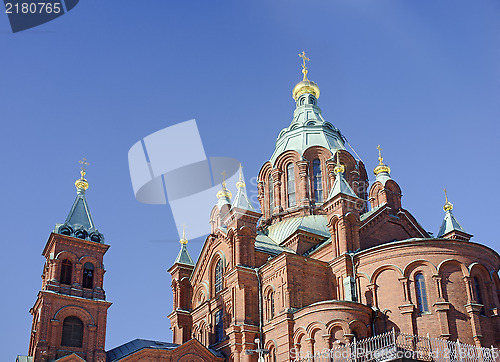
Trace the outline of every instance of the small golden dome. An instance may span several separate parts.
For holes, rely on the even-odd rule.
[[[304,50],[299,56],[303,59],[302,70],[303,76],[303,80],[296,84],[292,91],[292,95],[295,101],[304,93],[308,93],[313,95],[318,99],[320,95],[320,89],[316,83],[307,79],[307,75],[308,71],[306,65],[306,61],[311,60],[305,56]]]
[[[226,187],[226,183],[224,180],[222,183],[222,190],[218,191],[216,195],[218,199],[224,198],[225,197],[231,200],[232,194]]]
[[[380,173],[385,172],[390,174],[391,171],[389,166],[385,165],[386,164],[380,163],[374,170],[374,174],[377,175]]]
[[[75,185],[77,189],[80,189],[87,190],[89,186],[88,182],[84,177],[86,173],[83,169],[80,173],[81,173],[81,178],[75,181]]]
[[[378,156],[379,163],[375,168],[374,170],[374,174],[377,175],[383,172],[389,173],[390,175],[391,170],[389,166],[383,163],[383,159],[381,155],[381,148],[379,144],[377,148],[379,152],[379,158]]]
[[[320,94],[320,90],[318,86],[315,82],[311,81],[306,78],[306,79],[296,84],[292,91],[292,95],[295,101],[303,94],[308,93],[313,95],[317,98],[319,98]]]

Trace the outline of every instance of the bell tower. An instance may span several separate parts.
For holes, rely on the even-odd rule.
[[[85,166],[89,164],[83,158],[81,176],[75,183],[77,195],[66,221],[62,224],[58,224],[50,235],[42,254],[45,258],[42,276],[42,286],[34,306],[29,310],[33,317],[29,349],[29,356],[36,362],[43,362],[74,354],[87,361],[106,362],[105,342],[107,311],[111,304],[106,300],[103,285],[104,268],[103,257],[110,246],[104,243],[104,236],[95,228],[85,196],[89,184],[85,178]]]

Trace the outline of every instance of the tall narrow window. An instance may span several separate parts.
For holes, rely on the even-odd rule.
[[[222,279],[223,269],[222,265],[222,261],[221,259],[217,262],[215,270],[215,293],[217,293],[221,291],[223,286]]]
[[[274,214],[273,213],[274,205],[274,187],[272,175],[270,173],[268,181],[269,200],[269,205],[270,215]]]
[[[83,287],[86,288],[93,288],[93,287],[94,265],[92,263],[88,262],[84,264],[83,275]]]
[[[481,291],[481,285],[479,279],[476,277],[473,278],[474,285],[474,289],[477,303],[483,305],[483,306],[481,309],[481,314],[484,315],[485,315],[484,308],[484,303]]]
[[[76,347],[82,347],[83,337],[83,323],[79,318],[75,317],[68,317],[64,319],[63,324],[62,338],[61,345],[65,346]]]
[[[294,167],[293,163],[289,163],[287,166],[287,189],[288,203],[288,207],[291,207],[296,205],[295,183],[294,172]]]
[[[72,276],[72,264],[70,260],[66,259],[64,259],[61,266],[61,270],[60,283],[69,285],[71,284]]]
[[[215,332],[216,342],[220,342],[223,338],[224,333],[223,322],[223,311],[222,309],[218,311],[217,311],[215,315]]]
[[[418,308],[420,313],[428,313],[428,307],[426,289],[424,276],[421,274],[417,274],[415,277],[416,290],[417,294],[417,298]]]
[[[275,312],[274,303],[274,292],[270,292],[268,297],[269,309],[269,319],[275,318],[274,317]]]
[[[314,197],[316,202],[323,202],[323,190],[322,179],[321,164],[319,159],[315,159],[314,161],[313,159],[313,179]]]

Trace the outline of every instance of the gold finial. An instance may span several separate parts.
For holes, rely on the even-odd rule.
[[[89,186],[87,180],[83,177],[86,175],[86,171],[85,167],[89,165],[86,158],[84,157],[83,159],[78,162],[81,164],[81,169],[80,173],[81,175],[80,179],[79,179],[75,181],[75,185],[77,189],[81,189],[86,190]]]
[[[182,237],[179,242],[184,245],[185,245],[189,242],[188,241],[185,236],[185,224],[183,224],[183,233]]]
[[[385,172],[390,174],[390,167],[388,166],[383,163],[383,158],[381,154],[381,151],[382,149],[379,144],[377,147],[379,155],[378,157],[379,163],[375,168],[374,170],[374,174],[377,175],[380,173]]]
[[[339,158],[339,151],[337,151],[336,156],[336,166],[334,168],[334,172],[337,174],[342,173],[346,170],[345,169],[344,165],[341,164]]]
[[[226,197],[230,199],[232,197],[232,193],[227,189],[226,184],[226,180],[227,174],[224,170],[221,174],[223,177],[222,185],[222,189],[216,194],[217,198],[219,198]]]
[[[451,211],[453,208],[453,204],[449,202],[447,195],[447,191],[445,187],[444,191],[445,195],[445,199],[446,201],[444,206],[443,207],[444,211]]]
[[[236,184],[237,188],[244,188],[246,185],[243,179],[242,170],[243,167],[240,163],[239,176],[239,180]]]
[[[297,55],[302,58],[303,61],[302,66],[303,79],[304,81],[308,80],[307,77],[308,70],[307,69],[306,65],[306,61],[310,61],[310,59],[305,55],[305,51],[302,52]]]

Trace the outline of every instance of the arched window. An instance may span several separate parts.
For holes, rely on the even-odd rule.
[[[75,317],[68,317],[64,319],[63,324],[62,338],[61,345],[65,346],[76,347],[82,347],[83,337],[83,323],[79,318]]]
[[[479,280],[478,277],[474,277],[473,279],[474,285],[474,289],[477,303],[483,305],[483,306],[481,309],[481,314],[484,315],[485,315],[484,308],[484,301],[482,295],[481,289],[481,285]]]
[[[72,264],[70,260],[66,259],[64,259],[62,263],[61,268],[60,283],[63,284],[71,285],[72,277]]]
[[[217,293],[221,291],[223,286],[222,279],[223,269],[222,265],[222,261],[221,259],[217,262],[215,270],[215,293]]]
[[[294,171],[294,167],[293,163],[289,163],[287,166],[287,189],[288,203],[288,207],[291,207],[296,205],[295,184]]]
[[[417,295],[417,299],[418,309],[420,313],[427,313],[429,312],[428,307],[426,289],[424,276],[421,274],[417,274],[415,277],[416,291]]]
[[[316,202],[323,202],[323,190],[322,179],[321,164],[319,159],[315,159],[314,161],[313,159],[313,182],[314,194],[314,198]]]
[[[94,265],[92,263],[88,262],[84,264],[83,275],[83,287],[86,288],[93,288],[93,287]]]
[[[270,173],[268,181],[269,199],[269,205],[270,215],[274,214],[273,213],[274,205],[274,188],[272,175]]]
[[[224,334],[223,321],[223,309],[220,310],[215,313],[215,332],[216,342],[220,342],[223,338]]]

